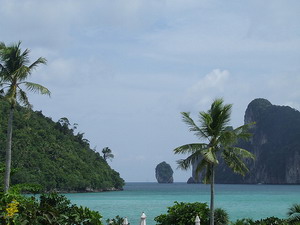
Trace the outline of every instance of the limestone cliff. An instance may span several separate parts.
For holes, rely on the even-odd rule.
[[[173,171],[170,165],[168,164],[165,161],[160,163],[156,166],[155,173],[155,175],[158,182],[159,183],[173,183]]]
[[[246,183],[283,184],[300,184],[300,112],[290,107],[273,105],[267,99],[255,99],[247,107],[244,119],[245,124],[255,122],[250,131],[253,135],[250,141],[248,142],[239,143],[239,146],[246,149],[251,152],[256,156],[256,160],[247,162],[250,171],[245,177],[235,174],[221,162],[216,171],[216,183]],[[192,176],[196,177],[194,172]]]

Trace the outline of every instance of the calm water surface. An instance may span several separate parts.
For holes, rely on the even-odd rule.
[[[147,216],[147,225],[155,225],[154,217],[167,212],[167,207],[173,205],[174,201],[183,202],[207,202],[209,205],[210,195],[210,185],[196,184],[177,183],[169,184],[147,183],[127,183],[124,188],[124,191],[114,192],[65,194],[73,203],[91,208],[100,212],[104,219],[112,218],[119,214],[122,217],[127,217],[131,225],[135,225],[139,224],[139,217],[143,211]],[[273,216],[285,218],[287,209],[294,203],[300,203],[300,185],[230,185],[216,185],[216,191],[215,201],[216,207],[221,207],[227,210],[231,221],[241,218],[249,218],[258,219]]]

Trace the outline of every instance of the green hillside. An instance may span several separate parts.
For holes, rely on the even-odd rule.
[[[118,172],[114,171],[99,154],[90,148],[88,140],[84,139],[82,133],[75,133],[70,127],[67,120],[63,120],[59,122],[55,122],[50,118],[46,117],[40,112],[30,112],[19,106],[15,109],[13,129],[12,164],[14,171],[11,178],[12,184],[25,183],[33,183],[42,185],[47,190],[72,191],[96,191],[122,189],[124,181],[120,176]],[[7,103],[0,99],[0,156],[2,167],[4,166],[5,158],[5,150],[7,123],[9,107]]]

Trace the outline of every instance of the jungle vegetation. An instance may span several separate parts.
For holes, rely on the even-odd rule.
[[[75,133],[74,127],[66,123],[66,118],[61,119],[56,123],[50,118],[43,115],[41,111],[30,111],[29,115],[27,109],[16,104],[15,111],[15,117],[13,125],[12,160],[12,167],[14,170],[11,179],[12,184],[27,183],[40,184],[47,190],[72,191],[77,191],[121,189],[124,185],[124,181],[116,171],[112,170],[100,154],[90,148],[89,141],[83,137],[84,133]],[[7,115],[10,109],[10,104],[0,97],[0,159],[3,166],[5,155],[5,145],[7,125]]]

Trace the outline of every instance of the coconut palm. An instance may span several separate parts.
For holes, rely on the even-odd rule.
[[[22,42],[17,42],[19,43],[7,46],[3,43],[0,44],[0,75],[2,82],[2,87],[1,89],[4,93],[5,99],[10,103],[10,109],[8,123],[7,140],[6,155],[5,174],[4,187],[4,191],[7,192],[9,188],[11,167],[11,157],[12,135],[12,128],[14,108],[18,102],[28,108],[31,108],[31,104],[30,104],[26,93],[22,87],[24,87],[29,91],[36,92],[42,94],[50,95],[50,91],[45,87],[41,85],[34,83],[26,81],[36,67],[41,64],[46,64],[46,59],[41,57],[39,58],[30,65],[29,55],[30,51],[27,49],[22,52],[20,46]]]
[[[245,131],[251,125],[244,125],[234,129],[228,126],[230,119],[232,105],[230,104],[223,105],[223,99],[216,99],[212,104],[210,109],[206,112],[199,112],[199,118],[200,126],[197,126],[196,124],[190,116],[190,113],[185,112],[181,112],[183,120],[189,127],[192,132],[200,139],[205,139],[208,143],[197,143],[187,144],[174,149],[174,154],[190,154],[187,158],[177,161],[179,168],[186,170],[193,164],[196,168],[196,172],[197,176],[202,170],[204,173],[204,183],[211,183],[210,215],[210,225],[214,225],[214,189],[215,169],[219,162],[219,157],[223,158],[224,162],[236,173],[244,175],[248,170],[242,159],[245,158],[249,158],[254,159],[253,154],[244,149],[235,146],[237,143],[238,139],[243,139],[247,140],[251,135]]]
[[[292,224],[300,224],[300,204],[293,204],[288,210],[287,214],[289,217],[288,221]]]
[[[109,147],[104,147],[102,151],[104,160],[107,161],[107,159],[113,159],[114,157],[113,153],[112,155],[112,151],[113,150],[109,149]]]

